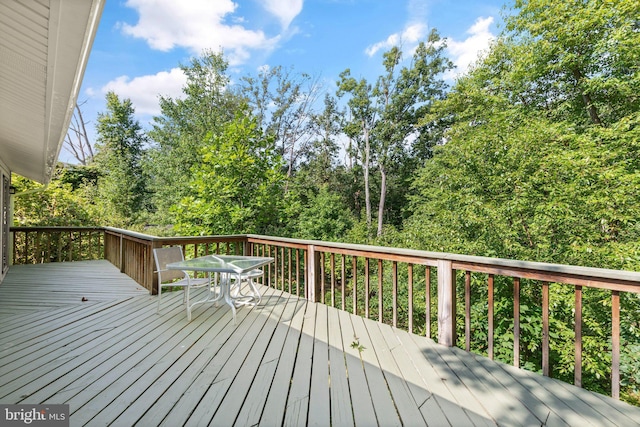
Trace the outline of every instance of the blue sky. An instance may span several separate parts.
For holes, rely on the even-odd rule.
[[[135,108],[137,120],[146,128],[152,116],[159,114],[158,95],[180,97],[185,78],[179,68],[179,64],[188,64],[193,56],[199,56],[204,49],[223,50],[230,65],[229,74],[236,82],[242,75],[255,74],[260,67],[281,65],[319,77],[325,89],[333,94],[339,73],[349,67],[353,76],[366,78],[373,82],[382,71],[382,53],[399,42],[407,53],[435,27],[448,42],[448,55],[457,66],[457,73],[463,73],[501,28],[501,9],[506,0],[177,0],[107,0],[86,70],[78,99],[89,127],[90,136],[94,135],[97,113],[105,111],[105,93],[111,89],[123,99],[130,98]],[[70,160],[63,149],[60,160]]]

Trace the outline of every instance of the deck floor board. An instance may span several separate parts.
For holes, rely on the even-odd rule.
[[[372,425],[467,425],[471,426],[586,425],[640,425],[640,408],[456,349],[447,348],[427,339],[327,306],[306,301],[282,291],[262,286],[263,300],[260,306],[239,308],[235,325],[228,306],[209,304],[194,308],[192,322],[187,322],[181,292],[164,293],[161,310],[157,312],[157,299],[105,260],[11,267],[0,287],[0,403],[69,403],[72,425],[150,426],[213,425],[331,425],[335,426]],[[200,288],[193,297],[200,298],[206,290]]]

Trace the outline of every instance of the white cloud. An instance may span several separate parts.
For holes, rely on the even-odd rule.
[[[101,88],[101,92],[105,94],[110,91],[114,92],[122,99],[130,98],[135,109],[136,115],[160,115],[159,99],[159,95],[175,98],[180,98],[184,96],[182,89],[186,84],[187,79],[182,70],[177,67],[168,72],[163,71],[156,74],[137,77],[132,79],[127,76],[121,76],[109,82]]]
[[[480,17],[476,21],[466,32],[470,36],[462,41],[457,41],[449,38],[447,42],[449,56],[456,66],[456,70],[450,73],[447,77],[454,78],[465,73],[472,64],[476,62],[480,54],[488,49],[491,41],[495,39],[495,35],[490,32],[489,28],[494,21],[493,17],[484,18]]]
[[[415,45],[425,37],[427,29],[426,25],[422,23],[414,23],[409,25],[400,33],[395,33],[388,36],[386,40],[378,42],[366,48],[365,53],[370,57],[375,55],[379,51],[383,49],[389,49],[395,46]]]
[[[280,39],[279,35],[270,38],[261,30],[250,30],[241,25],[245,19],[233,15],[238,5],[230,0],[190,0],[186,1],[166,0],[127,0],[127,6],[136,9],[139,15],[139,21],[134,25],[120,23],[123,33],[146,40],[150,47],[157,50],[166,51],[182,46],[198,56],[205,49],[219,50],[223,49],[230,65],[237,65],[247,60],[250,55],[250,50],[272,50]],[[302,7],[302,0],[277,1],[270,0],[265,7],[283,23],[289,24]],[[233,24],[227,23],[228,18]],[[289,9],[285,8],[289,4]]]
[[[263,6],[268,12],[277,17],[280,21],[283,29],[287,29],[295,17],[302,11],[303,5],[303,0],[264,0]]]

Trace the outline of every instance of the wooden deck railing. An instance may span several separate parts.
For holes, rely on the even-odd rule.
[[[494,358],[495,323],[506,319],[495,319],[495,286],[507,287],[512,296],[513,315],[507,321],[512,322],[513,364],[519,367],[521,363],[521,313],[524,309],[520,303],[522,287],[535,288],[540,295],[542,331],[539,340],[542,351],[542,374],[550,375],[550,286],[561,286],[574,293],[574,337],[575,359],[574,384],[582,386],[583,310],[583,296],[586,288],[609,292],[611,311],[611,396],[620,398],[620,293],[640,293],[640,272],[634,272],[520,261],[383,247],[303,240],[254,235],[179,237],[164,238],[117,229],[33,228],[16,227],[11,229],[14,234],[14,262],[43,262],[73,260],[76,254],[105,258],[152,292],[156,292],[152,248],[180,244],[187,258],[213,253],[265,255],[274,257],[276,261],[266,268],[262,284],[270,286],[420,334],[437,339],[439,343],[449,346],[462,345],[469,351],[473,340],[472,319],[479,315],[471,313],[472,301],[486,297],[486,356]]]
[[[155,269],[152,249],[161,247],[178,245],[182,247],[186,259],[211,254],[243,254],[246,240],[246,236],[208,236],[186,237],[160,237],[108,227],[105,230],[105,258],[146,288],[153,294],[157,293],[157,275],[153,273]]]
[[[104,229],[100,227],[12,227],[11,231],[13,235],[13,247],[12,256],[13,264],[33,264],[80,260],[104,259]]]

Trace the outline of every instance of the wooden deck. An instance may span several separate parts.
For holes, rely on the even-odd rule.
[[[640,409],[563,383],[438,344],[387,326],[267,288],[261,307],[239,309],[237,325],[233,325],[228,307],[212,305],[196,308],[189,323],[181,304],[181,293],[165,294],[161,314],[156,313],[156,299],[106,261],[81,262],[12,267],[0,287],[0,403],[69,403],[72,425],[157,426],[341,425],[398,425],[611,426],[640,425]],[[360,352],[351,345],[356,341],[365,348]]]

